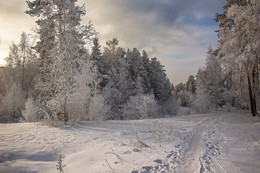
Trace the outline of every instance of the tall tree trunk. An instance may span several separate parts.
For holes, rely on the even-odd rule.
[[[64,122],[65,124],[68,123],[68,111],[67,102],[67,98],[65,95],[64,109],[64,113],[63,111],[64,117]]]
[[[256,68],[253,68],[252,74],[253,86],[253,99],[255,112],[257,115],[256,101],[256,83],[255,79],[256,75],[255,77],[255,72]]]
[[[246,62],[244,62],[245,70],[247,78],[248,85],[249,95],[250,102],[251,112],[253,116],[256,116],[255,107],[253,96],[252,87],[251,86],[250,79],[248,71],[248,68]]]
[[[25,49],[24,51],[23,59],[22,66],[22,89],[24,90],[25,89],[24,82],[24,78],[25,64]]]
[[[215,105],[216,111],[218,108],[218,104],[217,91],[217,85],[215,80],[214,82],[214,93],[215,101]]]
[[[13,117],[15,121],[16,115],[16,93],[15,92],[17,91],[14,91],[14,95],[13,102],[14,100],[13,105]]]

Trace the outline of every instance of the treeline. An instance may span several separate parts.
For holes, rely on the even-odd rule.
[[[215,22],[219,22],[218,38],[219,36],[219,44],[216,50],[209,48],[206,60],[205,67],[199,70],[196,76],[191,76],[186,83],[175,86],[175,92],[180,103],[184,106],[190,106],[199,112],[207,112],[212,109],[217,109],[223,107],[229,110],[234,109],[250,109],[254,117],[257,113],[257,105],[260,105],[260,41],[259,37],[260,33],[260,17],[259,19],[260,3],[256,0],[227,0],[226,4],[223,8],[223,14],[216,14]]]
[[[76,1],[67,0],[63,1],[50,0],[42,1],[34,0],[36,1],[27,1],[28,7],[27,14],[40,19],[36,22],[38,26],[36,36],[34,38],[24,33],[22,34],[20,44],[11,46],[9,55],[6,59],[7,65],[1,68],[0,75],[1,84],[0,93],[0,122],[16,122],[22,119],[30,121],[34,121],[38,119],[46,119],[51,125],[64,124],[73,124],[81,120],[131,119],[137,119],[155,117],[159,117],[165,114],[175,114],[176,102],[171,92],[170,83],[162,66],[156,58],[151,59],[145,51],[141,52],[135,48],[132,50],[121,48],[117,39],[107,40],[107,45],[102,53],[101,48],[98,42],[98,35],[91,23],[85,25],[81,25],[81,18],[85,13],[85,9],[76,5]]]

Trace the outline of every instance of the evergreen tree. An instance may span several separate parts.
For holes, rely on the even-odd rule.
[[[232,0],[234,1],[229,0],[224,8],[224,14],[216,16],[216,20],[220,22],[219,39],[220,43],[219,50],[219,56],[222,57],[225,69],[227,75],[231,75],[232,82],[232,86],[238,85],[241,88],[247,88],[248,92],[248,96],[244,95],[246,93],[238,90],[237,94],[235,94],[234,98],[240,98],[237,96],[242,95],[243,100],[237,100],[241,107],[243,107],[244,98],[248,98],[249,101],[247,105],[250,105],[251,109],[253,115],[256,115],[256,97],[260,97],[257,94],[259,90],[259,87],[256,87],[259,82],[259,69],[260,59],[259,52],[260,42],[256,35],[260,34],[259,16],[259,12],[260,6],[257,0],[249,0],[251,1],[243,0]]]
[[[220,61],[216,55],[211,47],[209,47],[208,50],[208,54],[206,59],[205,76],[204,75],[205,79],[203,80],[207,80],[207,86],[206,86],[209,92],[208,94],[209,94],[212,103],[215,103],[215,108],[217,109],[220,103],[219,102],[224,99],[223,96],[224,93],[222,92],[224,91],[223,84],[223,76],[222,69]]]
[[[166,101],[172,96],[170,86],[171,86],[169,81],[166,77],[166,74],[164,69],[163,68],[163,67],[157,59],[158,58],[152,58],[150,62],[149,73],[149,77],[152,89],[154,94],[157,101],[162,104],[165,100]]]
[[[196,83],[195,79],[193,75],[190,75],[186,83],[186,91],[191,92],[189,93],[195,94],[196,90]]]
[[[39,95],[38,99],[44,107],[49,106],[48,101],[54,102],[57,104],[55,108],[51,107],[49,113],[51,115],[57,115],[61,119],[67,122],[69,118],[68,109],[68,101],[69,95],[74,93],[77,87],[77,77],[84,66],[80,66],[82,62],[86,62],[85,38],[89,37],[89,26],[80,26],[81,16],[85,14],[85,9],[76,5],[76,0],[56,0],[42,1],[36,0],[34,1],[27,1],[29,9],[27,13],[33,16],[42,17],[36,22],[39,27],[40,40],[37,45],[37,50],[40,54],[41,62],[41,75],[37,87]]]
[[[106,102],[111,106],[111,115],[114,114],[114,116],[109,118],[112,119],[122,119],[122,117],[121,110],[123,105],[128,99],[130,95],[129,93],[131,92],[128,88],[129,86],[127,78],[128,73],[127,70],[127,63],[125,57],[125,53],[124,49],[118,46],[119,41],[115,38],[113,40],[107,41],[107,47],[104,48],[103,56],[102,58],[102,62],[104,65],[104,86],[104,93]]]
[[[141,55],[138,49],[134,48],[132,51],[128,50],[126,54],[126,58],[128,65],[128,71],[129,77],[128,75],[129,85],[130,87],[128,88],[132,91],[131,95],[137,95],[138,91],[140,87],[145,88],[144,81],[148,79],[147,71],[146,71],[142,60]],[[138,84],[140,83],[141,85]]]
[[[197,81],[197,85],[196,96],[193,102],[192,103],[192,107],[199,113],[207,113],[211,108],[213,104],[211,98],[210,91],[207,85],[207,82],[206,73],[204,70],[200,69],[199,70],[196,77]]]
[[[143,79],[143,89],[145,94],[148,94],[152,92],[151,83],[149,79],[149,67],[150,63],[149,65],[150,62],[148,54],[147,55],[146,51],[143,51],[143,53],[141,57],[141,59],[144,70],[142,73]]]

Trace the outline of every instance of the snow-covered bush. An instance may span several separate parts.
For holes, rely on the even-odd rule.
[[[94,95],[91,99],[89,104],[88,111],[87,116],[88,114],[88,119],[91,120],[100,121],[105,120],[109,117],[108,116],[110,109],[110,107],[105,103],[105,99],[104,96],[99,94],[100,95]]]
[[[82,120],[86,114],[86,97],[84,97],[84,93],[78,92],[76,92],[76,93],[68,95],[67,97],[61,96],[54,98],[47,103],[47,109],[49,110],[49,114],[46,115],[45,118],[48,121],[53,121],[51,122],[46,124],[57,126],[59,126],[65,123],[67,125],[73,125]]]
[[[177,94],[178,102],[180,106],[186,107],[190,107],[193,99],[194,99],[194,94],[191,93],[187,91],[179,91],[181,92]]]
[[[149,95],[139,95],[130,97],[130,99],[123,107],[122,113],[124,118],[127,119],[141,119],[155,117],[157,116],[159,107],[153,95],[151,94]]]
[[[164,101],[162,105],[161,106],[161,111],[165,116],[165,114],[170,115],[175,115],[177,110],[178,104],[175,98],[173,96],[168,99],[169,100]]]
[[[192,104],[192,108],[198,113],[206,113],[210,111],[210,110],[213,106],[213,104],[212,104],[209,96],[204,92],[204,93],[199,91],[199,88],[197,94],[197,95],[195,99]]]
[[[24,92],[23,92],[21,87],[20,84],[13,83],[13,84],[10,89],[7,93],[3,98],[2,100],[2,104],[4,108],[8,114],[10,122],[11,121],[16,121],[20,119],[22,115],[22,110],[24,109],[24,105],[25,101]]]
[[[121,115],[121,111],[122,103],[125,103],[125,95],[123,95],[120,91],[120,90],[113,86],[112,82],[110,81],[103,90],[103,94],[105,99],[106,104],[110,106],[110,112],[107,118],[110,119],[122,119]]]
[[[26,101],[25,106],[25,111],[23,111],[23,115],[26,121],[31,122],[35,121],[37,118],[37,109],[32,98],[30,98]]]
[[[69,125],[73,125],[84,119],[84,118],[86,114],[86,106],[87,102],[86,98],[82,92],[79,92],[69,96],[68,98],[67,107],[68,119],[68,123]]]

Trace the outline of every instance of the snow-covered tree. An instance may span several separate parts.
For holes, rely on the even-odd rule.
[[[187,83],[181,83],[175,86],[176,87],[172,86],[170,87],[172,88],[174,87],[174,94],[177,98],[178,99],[178,103],[180,106],[189,107],[190,107],[192,102],[194,99],[196,92],[196,81],[194,76],[192,75],[191,74],[186,82]]]
[[[215,108],[217,109],[221,101],[223,101],[224,93],[223,78],[223,74],[221,64],[219,59],[216,55],[216,54],[210,46],[208,49],[208,51],[205,66],[205,72],[204,79],[206,82],[206,86],[209,93],[208,93],[210,97],[211,101],[211,103],[213,103],[215,104]]]
[[[257,94],[259,90],[259,78],[256,76],[259,76],[260,48],[260,42],[258,37],[256,36],[260,34],[260,24],[259,14],[260,6],[258,0],[249,0],[251,1],[244,0],[240,0],[233,1],[229,0],[224,8],[224,14],[217,14],[216,19],[218,21],[220,21],[219,38],[220,43],[219,48],[219,54],[222,58],[224,63],[225,68],[227,74],[231,75],[231,78],[235,78],[239,80],[232,81],[232,86],[238,85],[240,87],[247,88],[249,96],[243,95],[242,98],[249,98],[251,107],[252,114],[255,115],[256,113],[256,101]],[[244,94],[237,90],[237,94]],[[233,82],[239,82],[234,84]]]
[[[223,70],[221,66],[220,60],[218,56],[216,56],[217,53],[210,47],[209,47],[207,56],[205,66],[203,69],[199,69],[199,70],[196,77],[196,83],[197,85],[196,94],[195,98],[191,100],[192,104],[192,106],[197,112],[201,113],[205,113],[211,109],[211,106],[215,105],[215,109],[217,109],[220,105],[224,105],[227,98],[225,91],[223,76]]]
[[[37,118],[37,109],[35,104],[32,98],[28,98],[25,104],[25,110],[22,112],[24,117],[26,121],[30,122],[34,122]]]
[[[8,64],[6,65],[14,68],[21,65],[21,56],[19,54],[19,48],[13,41],[12,44],[9,48],[9,54],[5,59],[6,63]]]
[[[158,117],[158,114],[159,106],[156,101],[153,94],[147,95],[140,94],[135,96],[130,97],[129,101],[123,106],[123,115],[124,119],[142,119],[153,118]]]
[[[149,71],[149,73],[148,73],[152,89],[156,99],[159,103],[159,104],[163,104],[163,102],[168,100],[172,96],[171,91],[171,85],[168,79],[167,78],[165,71],[163,68],[164,66],[156,59],[158,58],[152,58],[150,62]]]
[[[119,41],[118,40],[114,38],[113,40],[107,41],[107,45],[104,49],[102,60],[103,66],[104,67],[103,74],[103,80],[102,85],[104,86],[103,88],[103,92],[107,105],[108,103],[111,107],[111,111],[113,115],[114,116],[109,118],[112,119],[122,119],[121,112],[122,105],[127,102],[132,91],[130,90],[129,89],[129,83],[128,85],[129,80],[127,78],[128,74],[127,67],[127,63],[125,57],[125,53],[124,49],[118,46]]]
[[[206,72],[201,69],[199,69],[199,70],[196,77],[197,81],[197,85],[196,94],[194,101],[193,100],[192,105],[193,109],[199,113],[206,113],[212,108],[213,104],[211,98],[210,92],[208,87],[207,86]]]
[[[146,51],[143,51],[141,58],[143,69],[144,67],[144,71],[142,73],[143,79],[142,84],[143,90],[145,94],[148,94],[152,92],[151,83],[149,77],[149,67],[150,63],[149,65],[150,62],[149,57]]]
[[[49,109],[49,115],[56,111],[55,115],[61,120],[68,122],[70,118],[71,114],[69,116],[69,104],[69,96],[74,94],[78,89],[77,77],[84,67],[85,69],[83,61],[87,63],[85,46],[86,42],[86,39],[90,39],[92,33],[91,29],[92,25],[87,26],[83,26],[80,24],[82,15],[85,15],[85,9],[76,5],[76,0],[54,0],[46,1],[44,0],[40,1],[37,0],[33,1],[27,1],[29,9],[27,13],[33,16],[41,17],[41,19],[37,21],[39,27],[40,41],[38,42],[37,49],[40,54],[41,61],[40,76],[37,86],[38,99],[42,106]],[[53,105],[48,108],[47,102],[50,102],[58,104],[54,110]]]
[[[144,88],[144,80],[147,79],[145,80],[149,79],[148,76],[147,72],[145,69],[143,62],[141,58],[141,55],[138,49],[134,48],[132,51],[128,50],[126,54],[126,58],[128,65],[128,82],[129,88],[132,92],[131,95],[137,95],[138,91],[139,87],[138,89],[139,84],[141,84],[141,87]]]
[[[4,81],[6,82],[1,84],[3,85],[7,85],[8,86],[14,82],[17,83],[21,83],[22,88],[25,92],[26,96],[29,94],[31,94],[31,90],[34,86],[34,78],[38,73],[38,62],[37,56],[33,49],[32,48],[34,45],[33,40],[30,36],[30,35],[23,32],[21,35],[20,44],[18,45],[17,46],[14,42],[10,48],[9,55],[5,58],[6,64],[7,62],[7,67],[6,67],[11,74],[9,77],[9,81]]]
[[[93,43],[91,55],[91,59],[98,61],[95,63],[99,63],[99,61],[102,55],[101,50],[101,45],[99,43],[99,39],[100,38],[96,37],[93,39]]]
[[[20,117],[21,119],[22,113],[23,108],[24,110],[25,98],[24,93],[22,89],[20,84],[13,83],[11,87],[7,93],[2,100],[2,105],[7,109],[10,114],[10,118],[12,121],[16,121],[19,120]]]
[[[189,93],[195,94],[196,90],[196,81],[193,75],[190,75],[185,85],[186,85],[186,91],[191,92]]]
[[[107,104],[105,99],[103,95],[101,95],[103,94],[93,95],[90,101],[89,106],[88,116],[89,120],[93,120],[100,121],[105,120],[109,118],[110,108],[111,107]]]

